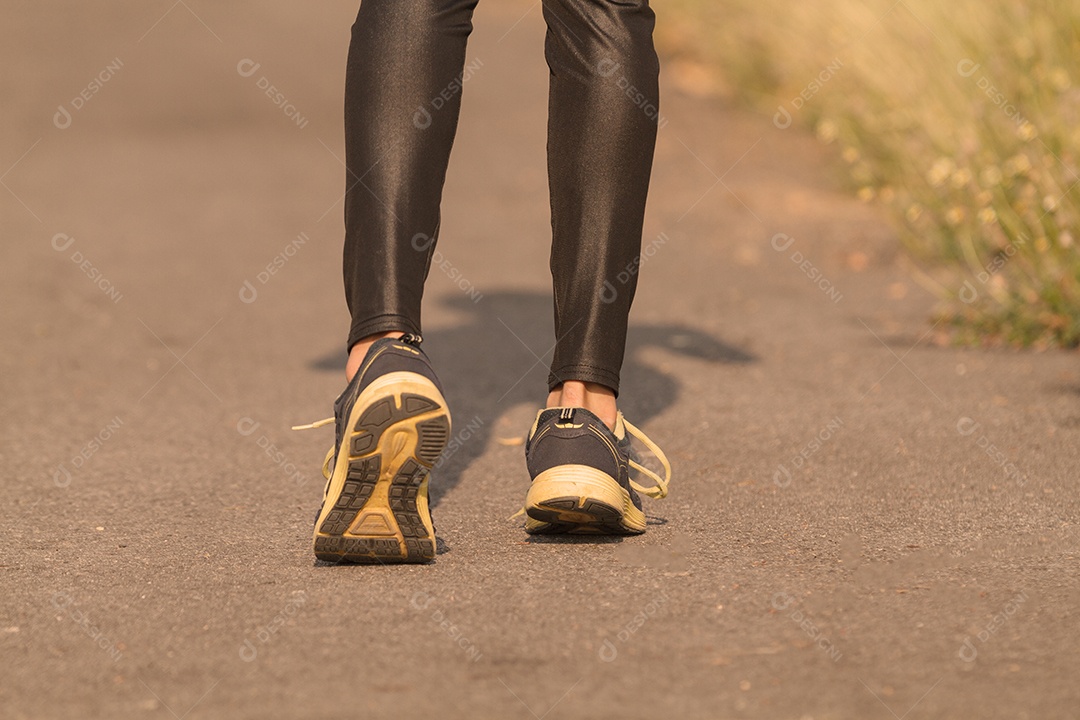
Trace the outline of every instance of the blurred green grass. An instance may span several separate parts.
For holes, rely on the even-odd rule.
[[[938,319],[958,343],[1074,347],[1080,344],[1080,259],[1074,235],[1078,212],[1080,113],[1080,5],[1077,0],[861,0],[821,0],[812,4],[771,0],[664,0],[658,44],[670,59],[681,85],[727,95],[772,114],[779,128],[790,122],[812,128],[823,141],[835,145],[848,170],[853,190],[863,201],[881,203],[896,223],[916,278],[942,298]]]

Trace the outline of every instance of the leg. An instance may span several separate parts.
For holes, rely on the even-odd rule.
[[[548,29],[547,57],[551,72],[548,145],[553,231],[551,262],[554,284],[557,345],[549,379],[548,409],[539,411],[526,443],[526,459],[532,481],[525,501],[527,533],[580,533],[633,534],[645,532],[647,523],[640,496],[665,497],[671,469],[661,450],[619,413],[615,406],[641,239],[643,219],[657,129],[658,63],[652,44],[654,17],[647,0],[543,0]],[[652,472],[653,487],[641,486],[631,477],[651,473],[636,461],[630,437],[645,443],[664,467],[664,477]]]
[[[615,393],[613,389],[604,385],[573,380],[565,380],[549,392],[546,408],[567,407],[582,407],[592,412],[612,430],[616,426],[618,412]]]
[[[335,441],[324,462],[325,492],[315,524],[313,546],[317,558],[332,562],[427,562],[435,558],[436,541],[428,501],[429,473],[445,447],[451,430],[450,414],[437,377],[420,345],[420,310],[423,287],[438,231],[442,188],[456,128],[466,45],[476,0],[363,0],[353,30],[347,68],[345,114],[347,175],[344,264],[345,289],[352,320],[349,336],[348,384],[334,404]],[[370,346],[369,360],[360,367]],[[322,421],[301,428],[322,426]]]
[[[466,45],[476,0],[363,0],[352,33],[346,76],[345,117],[347,174],[346,178],[344,272],[346,296],[352,319],[347,348],[364,352],[375,337],[402,331],[419,334],[423,287],[438,233],[442,190],[458,118]]]
[[[658,62],[651,40],[655,17],[646,0],[544,0],[544,12],[548,27],[546,51],[550,74],[548,154],[553,233],[551,263],[554,285],[557,344],[549,378],[550,402],[557,393],[572,396],[558,399],[560,405],[593,394],[598,407],[610,409],[609,425],[614,423],[614,404],[624,352],[628,316],[636,285],[636,268],[657,130]]]

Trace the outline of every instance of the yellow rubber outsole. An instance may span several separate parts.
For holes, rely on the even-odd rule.
[[[371,563],[427,562],[435,558],[436,542],[427,497],[429,474],[449,439],[452,420],[445,400],[432,381],[417,373],[397,372],[384,375],[365,388],[352,407],[320,514],[316,521],[313,542],[315,556],[323,561]]]
[[[525,507],[527,532],[539,534],[581,533],[596,534],[640,534],[646,530],[646,519],[644,513],[634,505],[628,491],[607,474],[593,467],[581,465],[561,465],[543,472],[534,479],[527,494]]]

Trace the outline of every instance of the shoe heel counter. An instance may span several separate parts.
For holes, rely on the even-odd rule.
[[[620,482],[620,471],[619,464],[612,450],[605,441],[591,430],[588,425],[577,428],[566,428],[553,424],[546,427],[530,447],[527,459],[527,465],[531,477],[535,478],[542,473],[556,467],[570,464],[585,465],[599,470]]]
[[[374,358],[366,374],[369,378],[376,378],[391,372],[411,372],[422,376],[432,381],[442,394],[443,388],[431,365],[430,361],[424,352],[418,348],[408,345],[392,345]]]

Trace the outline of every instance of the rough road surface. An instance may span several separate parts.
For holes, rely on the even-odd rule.
[[[309,530],[324,485],[318,471],[332,431],[289,432],[289,425],[324,418],[341,386],[347,320],[340,281],[343,67],[355,3],[110,1],[93,3],[17,2],[0,25],[0,163],[2,444],[0,603],[0,716],[7,718],[866,718],[1077,717],[1080,375],[1076,354],[947,349],[927,320],[934,302],[896,263],[896,242],[878,214],[842,193],[825,150],[796,130],[667,88],[622,400],[625,412],[667,450],[676,469],[670,499],[649,504],[649,533],[628,540],[533,540],[509,516],[521,506],[528,481],[519,443],[542,396],[551,343],[544,135],[547,78],[539,3],[490,0],[478,8],[461,127],[445,194],[444,234],[428,284],[424,342],[447,385],[458,443],[433,480],[441,553],[429,567],[330,567],[313,562]]]

